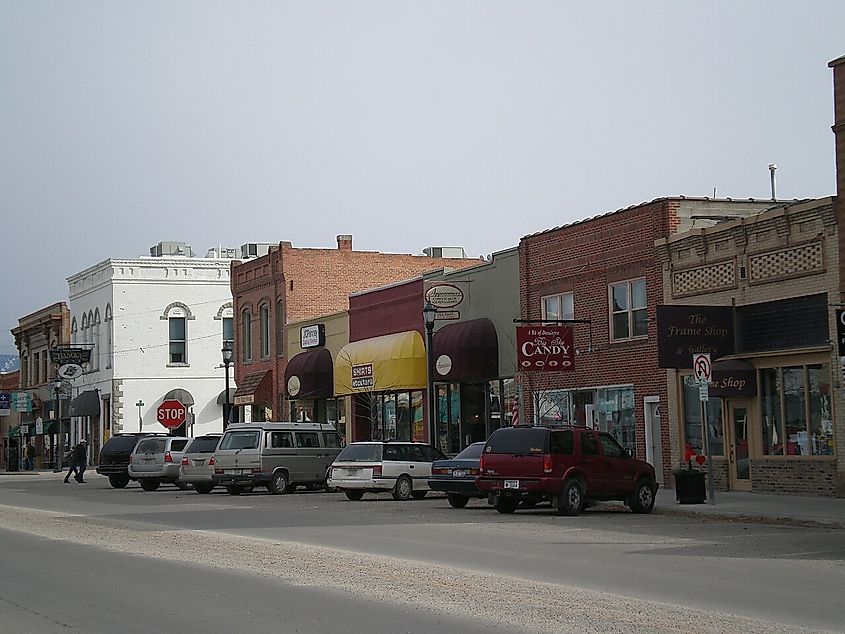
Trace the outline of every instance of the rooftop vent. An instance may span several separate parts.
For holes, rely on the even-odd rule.
[[[240,246],[240,258],[245,259],[264,256],[268,254],[271,246],[273,246],[269,243],[247,243]]]
[[[190,246],[183,242],[172,242],[164,241],[150,247],[150,255],[153,257],[170,257],[174,256],[193,257],[193,252]]]
[[[238,257],[238,249],[234,248],[218,246],[209,249],[206,254],[205,258],[216,259],[234,259]]]
[[[463,247],[430,246],[422,250],[426,256],[433,258],[467,258],[466,253]]]

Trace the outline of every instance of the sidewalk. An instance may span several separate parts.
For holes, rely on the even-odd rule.
[[[654,512],[660,514],[676,514],[720,519],[758,521],[799,525],[815,525],[833,528],[845,528],[845,498],[791,496],[729,491],[715,491],[715,504],[677,504],[674,490],[666,489],[659,489]]]

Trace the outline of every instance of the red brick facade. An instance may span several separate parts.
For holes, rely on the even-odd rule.
[[[285,354],[286,343],[283,339],[287,323],[305,320],[349,309],[349,294],[413,278],[425,272],[444,268],[462,268],[478,264],[478,259],[435,258],[405,254],[353,251],[351,236],[338,236],[338,249],[295,248],[288,242],[282,242],[267,255],[256,259],[232,264],[231,285],[234,303],[235,381],[242,381],[247,374],[267,370],[272,371],[273,385],[272,405],[276,419],[287,414],[280,409],[284,392],[281,383],[287,361]],[[270,344],[269,355],[262,357],[260,311],[262,305],[269,306]],[[251,313],[252,327],[252,360],[245,363],[243,348],[243,316],[248,309]]]

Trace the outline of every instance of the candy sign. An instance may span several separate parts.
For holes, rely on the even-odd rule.
[[[561,326],[518,326],[516,334],[518,368],[523,371],[574,371],[574,356],[573,333],[571,327]]]

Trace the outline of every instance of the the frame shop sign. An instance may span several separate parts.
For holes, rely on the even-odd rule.
[[[692,355],[696,353],[709,353],[714,359],[734,353],[734,344],[733,308],[729,306],[700,306],[658,305],[657,310],[658,353],[659,367],[664,368],[687,369],[692,367]]]

